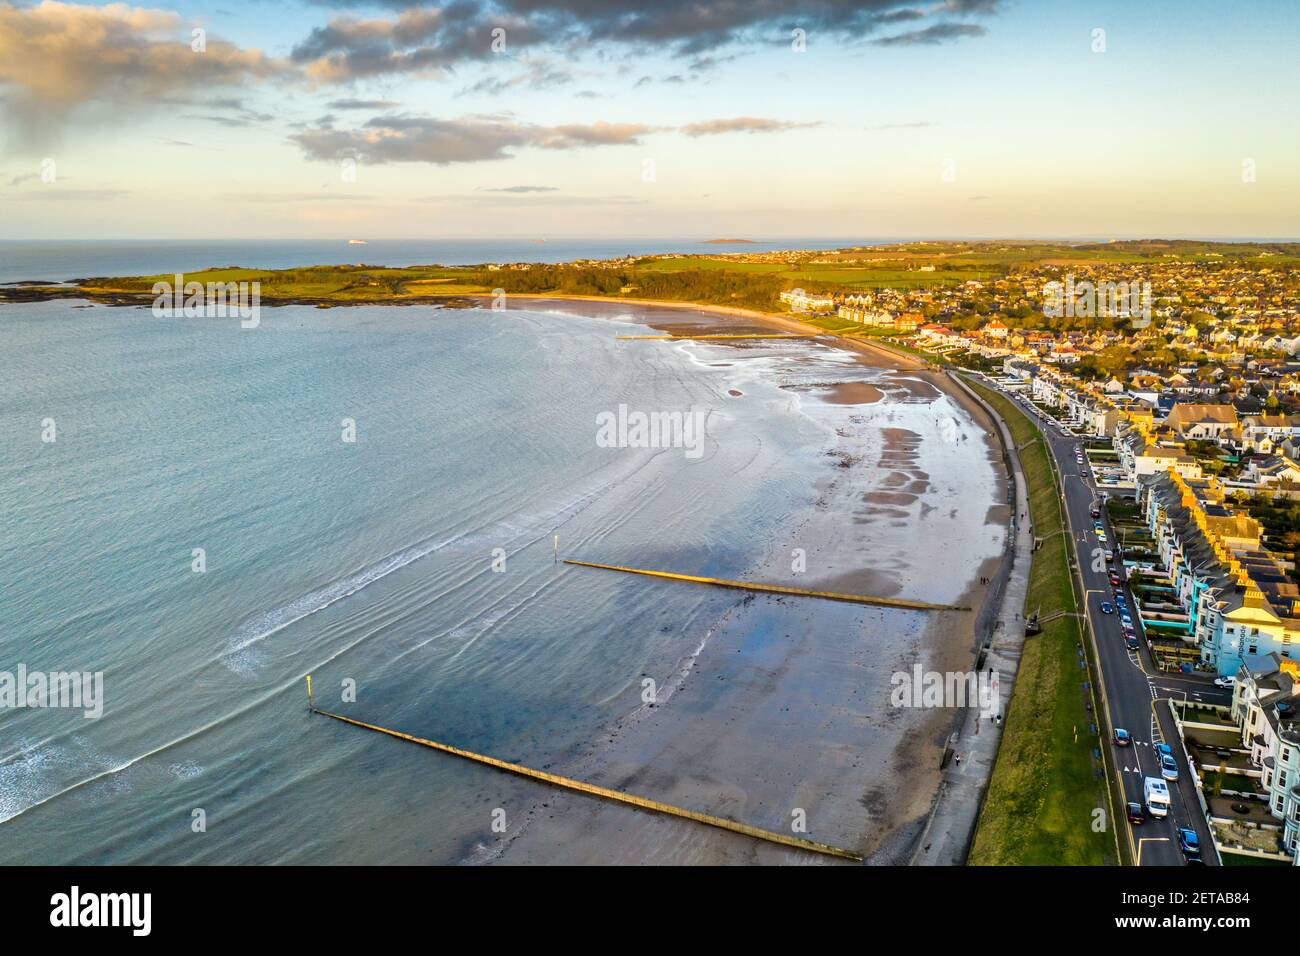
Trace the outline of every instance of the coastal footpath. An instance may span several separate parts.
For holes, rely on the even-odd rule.
[[[1042,437],[1035,425],[1001,395],[973,381],[971,385],[1010,430],[1028,484],[1029,516],[1036,545],[1024,613],[1041,615],[1042,632],[1026,639],[1004,734],[968,862],[974,865],[1099,865],[1119,863],[1112,827],[1097,830],[1093,825],[1096,808],[1110,806],[1105,784],[1099,780],[1094,752],[1101,752],[1089,658],[1068,560],[1068,533],[1063,518],[1058,482]]]
[[[978,666],[998,675],[998,702],[995,715],[986,716],[981,709],[965,708],[952,742],[953,749],[962,754],[962,762],[949,762],[924,831],[910,860],[911,865],[962,865],[968,858],[984,796],[989,785],[1003,733],[1003,717],[1008,711],[1025,639],[1022,615],[1028,592],[1033,542],[1029,523],[1022,518],[1028,496],[1026,480],[1010,430],[997,413],[960,378],[951,374],[950,379],[984,410],[990,430],[997,436],[1010,480],[1008,493],[1012,516],[1008,546],[987,604],[997,617],[979,631],[988,634]]]

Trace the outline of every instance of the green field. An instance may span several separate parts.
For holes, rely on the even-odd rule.
[[[1110,831],[1094,832],[1094,811],[1100,806],[1110,813],[1104,781],[1097,777],[1093,751],[1100,739],[1087,729],[1093,716],[1085,709],[1087,671],[1079,666],[1078,645],[1083,638],[1078,619],[1066,617],[1045,624],[1041,634],[1026,638],[1008,711],[1005,728],[968,862],[973,865],[1101,865],[1115,862],[1115,837]],[[1062,533],[1059,491],[1045,445],[1036,427],[1003,396],[972,382],[972,386],[1005,419],[1014,437],[1029,489],[1031,514],[1036,537],[1046,539],[1033,558],[1025,614],[1077,609],[1066,552],[1067,535]]]

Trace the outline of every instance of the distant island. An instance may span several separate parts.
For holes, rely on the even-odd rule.
[[[735,238],[717,238],[704,241],[704,244],[755,244],[754,240]]]

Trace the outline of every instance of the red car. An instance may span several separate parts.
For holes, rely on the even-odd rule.
[[[1121,586],[1123,582],[1117,575],[1113,573],[1109,575],[1109,582],[1113,587],[1117,587]]]

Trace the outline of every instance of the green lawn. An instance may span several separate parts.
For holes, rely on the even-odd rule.
[[[1093,830],[1094,812],[1100,806],[1110,815],[1105,782],[1095,775],[1100,766],[1091,753],[1100,745],[1099,735],[1087,731],[1092,716],[1084,707],[1089,694],[1081,687],[1089,672],[1079,666],[1077,647],[1083,636],[1077,618],[1062,618],[1045,625],[1041,634],[1026,639],[1008,711],[1002,740],[968,862],[972,865],[1102,865],[1115,862],[1115,835]],[[1062,526],[1059,492],[1048,454],[1036,427],[1004,397],[973,382],[972,387],[1000,413],[1012,431],[1029,488],[1031,513],[1036,536],[1047,539],[1034,555],[1025,613],[1077,609],[1066,554],[1066,535],[1058,534]]]
[[[928,352],[906,345],[894,340],[877,336],[864,336],[875,340],[891,349],[920,359],[929,363],[941,365],[949,365],[953,362],[948,357]]]
[[[813,318],[797,315],[793,317],[807,324],[821,328],[836,334],[862,329],[862,324],[834,316],[825,316]]]
[[[1219,855],[1223,866],[1257,866],[1288,867],[1293,866],[1290,862],[1266,859],[1228,852],[1224,852]]]

